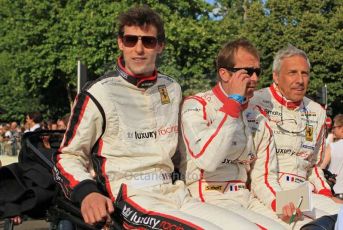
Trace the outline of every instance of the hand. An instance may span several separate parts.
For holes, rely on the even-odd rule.
[[[238,94],[242,96],[246,96],[246,92],[247,86],[250,81],[250,77],[246,72],[245,70],[240,70],[236,72],[231,74],[233,75],[231,77],[228,81],[228,94]]]
[[[89,194],[82,200],[81,207],[81,212],[85,222],[88,224],[94,224],[98,222],[103,221],[110,222],[110,216],[114,211],[114,207],[112,201],[107,197],[99,193],[94,192]]]
[[[336,197],[331,197],[331,198],[334,202],[339,204],[343,204],[343,200],[340,199]]]
[[[282,208],[283,212],[279,217],[282,220],[288,224],[289,224],[291,217],[294,211],[295,209],[296,211],[296,215],[294,221],[296,221],[302,218],[302,212],[298,208],[296,209],[294,204],[291,202],[290,202]]]
[[[22,218],[19,216],[14,216],[16,217],[12,217],[11,220],[12,221],[14,225],[18,225],[22,223]]]

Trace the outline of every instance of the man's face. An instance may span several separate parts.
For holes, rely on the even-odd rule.
[[[59,130],[63,130],[67,128],[63,121],[59,119],[57,122],[57,129]]]
[[[148,48],[143,45],[142,38],[138,39],[137,43],[131,47],[125,45],[122,37],[118,37],[118,40],[117,40],[119,48],[122,51],[125,63],[125,68],[134,75],[147,76],[151,75],[155,68],[155,63],[157,55],[161,53],[163,49],[163,44],[159,43],[153,48]],[[143,31],[143,28],[136,26],[124,26],[124,35],[146,36],[150,36],[157,37],[157,29],[153,26],[147,26]]]
[[[12,122],[11,125],[11,130],[15,130],[17,127],[17,123],[16,122]]]
[[[279,90],[285,98],[294,102],[297,102],[302,100],[307,90],[309,82],[309,75],[310,69],[308,64],[305,58],[299,55],[295,55],[287,58],[284,58],[281,62],[281,67],[279,73],[275,72],[273,74],[273,80],[277,85]]]
[[[343,126],[342,126],[335,124],[333,126],[332,132],[335,138],[343,138]]]
[[[244,49],[240,48],[239,48],[235,56],[235,64],[234,68],[244,68],[249,67],[256,68],[260,68],[260,63],[258,59],[253,55]],[[258,82],[259,76],[254,72],[252,76],[250,76],[250,80],[247,85],[246,92],[245,94],[248,99],[252,97],[253,97],[254,92],[256,89]]]
[[[58,125],[55,123],[54,122],[51,126],[51,130],[58,130]]]
[[[27,114],[26,118],[26,122],[29,127],[31,127],[33,125],[33,121]]]

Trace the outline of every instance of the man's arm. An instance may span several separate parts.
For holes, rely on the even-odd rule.
[[[282,190],[278,182],[278,178],[277,161],[275,150],[274,139],[273,134],[268,121],[266,113],[261,107],[257,106],[250,112],[250,116],[253,116],[255,113],[254,119],[249,118],[249,120],[256,121],[252,123],[258,124],[254,133],[254,144],[257,158],[253,165],[251,172],[251,188],[254,194],[268,207],[275,211],[276,209],[276,192]]]
[[[229,157],[229,150],[232,145],[233,138],[235,135],[237,124],[242,121],[239,117],[241,109],[241,105],[236,101],[229,99],[227,101],[219,111],[215,112],[213,110],[202,97],[193,96],[192,97],[186,98],[183,104],[181,112],[181,127],[184,141],[188,154],[190,154],[191,158],[198,167],[206,171],[214,171],[223,160],[227,157]],[[216,116],[214,117],[209,117],[209,110]]]
[[[254,136],[254,147],[255,145],[257,159],[253,164],[251,171],[251,189],[257,198],[268,207],[270,207],[275,213],[276,209],[276,192],[282,190],[282,189],[278,182],[277,155],[276,157],[274,139],[273,133],[268,121],[267,114],[260,106],[256,106],[253,111],[249,110],[254,119],[248,118],[257,125]],[[283,206],[282,211],[283,211],[279,218],[288,224],[291,217],[296,209],[296,221],[302,214],[300,210],[296,208],[294,204],[291,202]]]
[[[331,148],[329,143],[326,147],[325,152],[325,153],[323,161],[320,166],[322,170],[323,169],[327,169],[326,168],[329,164],[331,160]]]
[[[313,164],[313,166],[310,170],[309,174],[308,179],[315,187],[315,192],[329,197],[333,197],[332,196],[331,190],[325,179],[324,174],[320,166],[323,156],[325,148],[325,112],[323,109],[322,116],[320,116],[318,120],[318,124],[320,128],[320,132],[319,132],[317,137],[315,137],[316,139],[316,146],[313,155],[314,156],[311,163]]]
[[[58,152],[55,158],[56,165],[59,172],[60,179],[55,176],[55,179],[61,186],[67,197],[73,201],[81,204],[81,211],[86,223],[94,223],[102,220],[106,217],[108,212],[113,212],[113,205],[110,199],[100,194],[97,185],[89,171],[89,166],[91,162],[91,151],[102,133],[102,129],[103,119],[96,105],[89,95],[85,93],[81,93],[77,97],[75,101],[69,124]]]

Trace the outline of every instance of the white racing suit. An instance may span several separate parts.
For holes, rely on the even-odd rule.
[[[180,144],[179,150],[181,154],[180,165],[180,170],[193,197],[196,197],[205,203],[214,204],[241,215],[251,222],[268,229],[284,229],[279,223],[258,213],[250,211],[252,198],[251,194],[247,187],[248,172],[251,162],[255,161],[256,170],[253,175],[258,183],[258,194],[263,201],[271,206],[275,197],[275,190],[280,190],[277,180],[276,165],[276,158],[274,154],[274,144],[272,140],[272,133],[267,123],[267,119],[262,115],[257,107],[245,108],[248,104],[242,106],[234,100],[228,99],[219,83],[212,90],[186,98],[183,104],[181,112],[181,127],[184,141]],[[263,204],[255,201],[254,205],[258,205],[262,209],[269,211]]]
[[[340,205],[335,203],[330,197],[332,197],[331,191],[329,186],[326,182],[322,171],[318,165],[322,159],[324,151],[325,139],[325,121],[326,115],[325,111],[320,105],[306,97],[299,103],[288,101],[278,92],[274,84],[269,87],[259,90],[255,92],[251,102],[260,106],[267,112],[273,132],[274,136],[278,167],[279,182],[283,190],[295,188],[301,183],[308,180],[311,184],[313,189],[313,196],[314,212],[305,214],[313,218],[317,218],[323,215],[337,214],[339,209]],[[305,223],[299,220],[298,227]]]
[[[66,196],[73,201],[80,203],[90,192],[102,192],[109,196],[116,204],[116,212],[120,211],[126,228],[168,229],[227,229],[231,226],[242,226],[242,229],[258,229],[239,216],[224,209],[202,203],[190,197],[189,193],[182,181],[178,181],[173,185],[170,175],[173,171],[173,164],[171,158],[176,150],[178,138],[178,115],[181,98],[181,90],[179,85],[173,80],[167,76],[156,73],[155,80],[151,86],[146,89],[140,88],[130,82],[136,80],[125,72],[123,67],[117,66],[116,71],[101,78],[89,85],[77,96],[68,127],[59,151],[56,157],[55,179],[61,186]],[[92,166],[95,171],[95,179],[88,171]],[[227,222],[226,217],[231,217],[234,222]]]

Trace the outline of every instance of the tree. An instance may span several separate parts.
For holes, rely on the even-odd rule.
[[[114,19],[118,13],[118,6],[111,1],[102,1],[98,0],[88,1],[43,1],[39,2],[33,1],[17,1],[1,0],[0,17],[1,35],[0,47],[2,53],[6,51],[12,60],[10,68],[16,72],[17,80],[21,79],[24,83],[22,91],[26,91],[29,96],[35,100],[31,101],[31,108],[39,107],[49,116],[61,116],[70,110],[70,104],[74,97],[76,85],[76,63],[79,58],[87,63],[91,77],[101,72],[101,67],[107,62],[114,60],[115,45]],[[10,102],[2,106],[12,109],[17,106]],[[26,100],[21,95],[17,95],[17,100]],[[3,72],[1,77],[6,77]],[[34,101],[39,104],[33,105]]]
[[[343,1],[325,0],[326,1],[319,0],[301,1],[291,0],[269,0],[264,3],[260,1],[253,1],[248,10],[247,17],[239,33],[249,38],[261,50],[262,64],[264,70],[261,82],[261,86],[267,86],[271,83],[272,62],[275,52],[282,47],[290,43],[303,50],[308,54],[312,65],[311,72],[311,83],[308,92],[309,96],[315,98],[317,88],[327,84],[329,93],[329,103],[343,103],[342,60],[343,56],[341,53],[343,42],[342,30],[343,24],[342,10],[343,5]],[[336,114],[340,110],[336,108]]]
[[[317,87],[327,84],[329,92],[329,102],[334,105],[343,104],[342,93],[342,39],[343,11],[342,1],[322,0],[299,1],[293,0],[218,0],[211,5],[202,0],[183,1],[127,0],[120,1],[104,0],[59,0],[43,1],[21,0],[0,0],[0,58],[1,62],[0,85],[0,106],[11,112],[0,116],[0,120],[19,119],[23,114],[33,109],[43,111],[47,117],[60,117],[69,111],[76,92],[76,64],[78,59],[87,64],[89,77],[94,80],[113,66],[119,53],[116,43],[116,19],[119,14],[135,4],[147,4],[158,11],[164,20],[167,37],[166,48],[159,60],[159,71],[170,75],[178,80],[182,86],[185,95],[207,89],[216,82],[216,72],[213,64],[220,46],[225,42],[241,37],[248,37],[261,51],[263,74],[261,80],[261,87],[270,84],[272,63],[274,53],[289,42],[309,53],[312,64],[310,95],[314,96]]]

